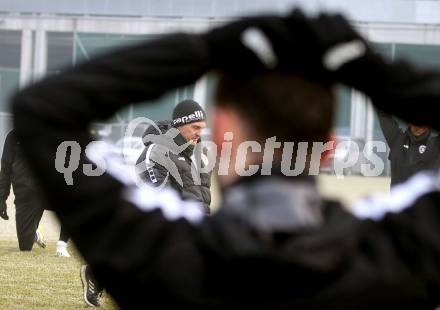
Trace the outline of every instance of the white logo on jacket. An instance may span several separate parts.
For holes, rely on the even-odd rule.
[[[422,154],[426,151],[426,145],[420,145],[419,148],[419,153]]]

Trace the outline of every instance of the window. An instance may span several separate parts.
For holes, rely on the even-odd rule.
[[[56,74],[65,67],[77,64],[119,47],[135,44],[145,40],[150,40],[158,37],[158,35],[136,35],[114,34],[84,33],[48,33],[48,74]],[[138,117],[146,117],[155,120],[160,120],[169,119],[175,105],[182,100],[187,99],[192,99],[194,95],[194,85],[189,85],[165,94],[150,104],[140,104],[132,105],[118,112],[116,116],[108,122],[117,123],[127,123],[132,119]]]
[[[73,56],[74,52],[73,47],[73,33],[63,32],[49,32],[47,35],[48,48],[47,49],[47,74],[54,74],[59,73],[62,69],[73,65]]]
[[[421,45],[399,44],[395,44],[395,52],[394,59],[407,59],[416,63],[419,65],[433,68],[440,69],[440,46],[428,45]]]
[[[337,101],[335,113],[334,126],[335,134],[339,136],[350,136],[351,111],[351,89],[345,86],[340,85],[336,89],[336,99]]]

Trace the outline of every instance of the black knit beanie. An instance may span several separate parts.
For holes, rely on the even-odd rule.
[[[173,110],[172,119],[172,123],[174,127],[178,127],[195,122],[201,121],[205,121],[206,115],[205,117],[205,112],[201,106],[197,102],[193,100],[184,100],[177,104]]]

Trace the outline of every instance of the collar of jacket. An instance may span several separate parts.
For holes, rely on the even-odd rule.
[[[189,144],[181,153],[181,154],[186,156],[189,158],[190,158],[194,151],[194,146],[193,144]],[[180,132],[174,139],[175,143],[180,146],[188,142],[183,136]]]
[[[321,225],[323,222],[322,200],[318,192],[315,179],[310,176],[287,177],[277,172],[270,176],[263,176],[243,177],[233,184],[227,187],[224,191],[222,208],[222,212],[232,213],[247,222],[259,231],[268,233],[279,232],[289,232]]]
[[[416,144],[416,145],[420,144],[424,144],[426,145],[429,139],[431,134],[431,130],[429,130],[423,134],[419,136],[415,136],[408,127],[406,131],[409,141],[412,145]]]

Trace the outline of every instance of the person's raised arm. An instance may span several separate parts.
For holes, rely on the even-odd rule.
[[[107,172],[99,176],[89,176],[84,172],[91,169],[84,152],[90,140],[88,128],[92,121],[106,119],[128,104],[155,99],[171,89],[192,83],[209,70],[220,70],[240,74],[252,74],[268,70],[277,70],[304,75],[327,83],[342,82],[358,88],[378,102],[389,102],[385,110],[403,116],[412,116],[426,124],[438,128],[435,111],[440,93],[436,75],[422,76],[408,69],[402,77],[379,58],[373,57],[364,41],[342,16],[325,15],[308,19],[297,10],[286,17],[267,16],[244,19],[203,34],[176,34],[99,57],[55,76],[49,77],[21,91],[14,96],[12,105],[16,132],[30,167],[34,173],[47,201],[55,210],[86,260],[114,275],[131,277],[132,282],[120,281],[128,286],[119,289],[126,291],[132,289],[131,297],[146,293],[135,285],[142,282],[152,289],[161,289],[156,283],[147,282],[169,272],[164,262],[179,259],[184,260],[188,253],[194,254],[198,245],[195,226],[202,221],[200,209],[183,203],[176,194],[166,190],[159,193],[149,186],[143,191],[130,185],[123,170],[110,160],[104,161]],[[60,146],[71,145],[72,176],[62,174],[64,158],[54,158],[62,153]],[[190,277],[191,268],[179,268],[180,278]],[[351,54],[339,49],[349,43]],[[414,113],[414,106],[425,113]],[[118,285],[109,279],[105,284]],[[115,286],[112,294],[120,294]],[[366,74],[360,74],[358,69],[364,70]]]
[[[377,110],[377,114],[380,126],[383,134],[387,142],[387,143],[390,147],[393,145],[396,138],[399,134],[403,133],[399,127],[398,123],[397,122],[393,117],[393,116],[385,113],[381,111]]]

